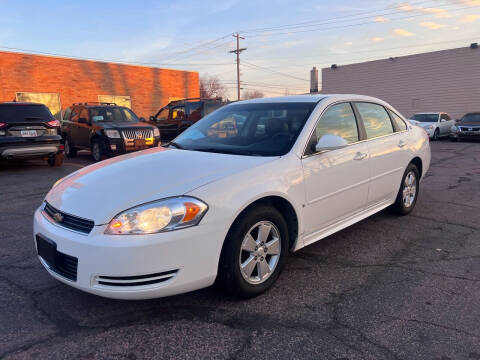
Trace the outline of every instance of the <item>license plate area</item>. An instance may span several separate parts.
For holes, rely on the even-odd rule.
[[[21,130],[21,136],[24,137],[36,137],[37,135],[37,131],[35,130]]]
[[[146,140],[144,139],[134,139],[134,146],[145,146],[146,144]]]
[[[45,262],[51,266],[55,266],[56,253],[57,253],[56,247],[56,243],[50,240],[48,240],[42,237],[37,235],[37,248],[38,254]]]

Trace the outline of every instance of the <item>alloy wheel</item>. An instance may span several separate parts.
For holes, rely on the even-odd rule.
[[[416,176],[414,172],[412,171],[411,171],[405,176],[403,189],[402,193],[403,201],[404,206],[408,208],[411,207],[414,202],[416,196],[417,182]]]
[[[279,262],[281,250],[281,240],[280,233],[275,224],[269,221],[260,221],[250,228],[245,236],[241,245],[239,258],[240,270],[243,277],[248,283],[256,285],[265,282],[274,272]]]

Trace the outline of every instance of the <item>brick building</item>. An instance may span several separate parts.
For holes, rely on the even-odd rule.
[[[391,58],[347,65],[340,65],[322,69],[322,93],[354,93],[378,97],[388,102],[398,109],[403,115],[408,117],[417,112],[440,111],[450,113],[454,118],[458,118],[467,112],[480,111],[480,49],[475,43],[469,47],[465,47]]]
[[[4,101],[21,100],[40,101],[47,104],[55,115],[59,117],[59,108],[64,109],[73,103],[89,101],[107,101],[116,102],[130,107],[140,117],[149,117],[173,98],[199,97],[199,77],[197,72],[185,71],[111,63],[18,53],[0,52],[0,102]]]

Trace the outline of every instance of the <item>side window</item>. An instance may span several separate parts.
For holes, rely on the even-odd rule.
[[[79,118],[85,118],[88,123],[89,119],[88,110],[84,108],[80,111]]]
[[[179,107],[175,107],[172,112],[172,119],[179,120],[184,120],[185,118],[185,107],[183,106]]]
[[[79,108],[73,108],[71,114],[70,121],[75,122],[77,122],[79,117],[78,114],[79,116]]]
[[[445,120],[447,121],[451,120],[451,117],[447,114],[442,114],[441,116],[441,120]]]
[[[71,112],[71,108],[67,108],[64,113],[63,118],[64,121],[68,121],[70,118]]]
[[[314,153],[316,144],[320,142],[322,138],[327,139],[332,136],[340,137],[348,144],[356,142],[359,140],[358,130],[355,116],[350,103],[342,103],[331,106],[322,116],[318,122],[308,146],[307,153],[308,154]]]
[[[369,139],[393,133],[393,127],[389,116],[387,112],[383,106],[377,104],[371,103],[367,103],[357,102],[356,106],[361,117],[364,123],[365,128],[368,140]]]
[[[395,113],[391,111],[390,112],[390,113],[394,122],[395,123],[397,128],[399,131],[403,131],[407,130],[407,126],[405,122]]]

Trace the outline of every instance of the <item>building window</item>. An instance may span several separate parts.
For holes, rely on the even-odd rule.
[[[57,93],[51,93],[29,92],[16,92],[16,101],[21,102],[29,102],[40,103],[46,105],[57,120],[62,120],[61,108],[60,95]]]
[[[122,95],[123,96],[115,95],[98,95],[98,100],[99,102],[110,103],[114,103],[119,106],[123,106],[128,108],[131,109],[131,100],[130,96],[126,96]]]

